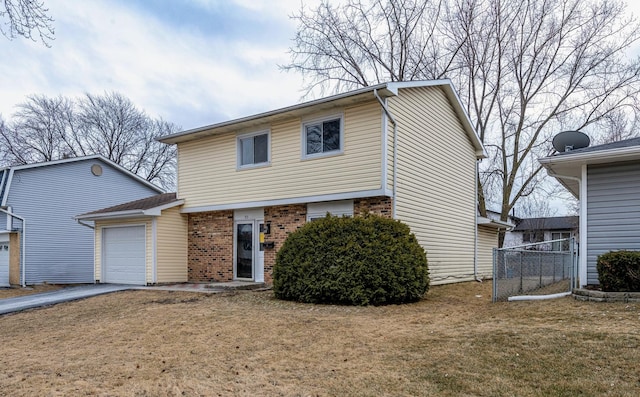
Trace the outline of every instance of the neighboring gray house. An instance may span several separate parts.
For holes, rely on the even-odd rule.
[[[9,167],[0,170],[0,285],[8,285],[11,272],[11,283],[16,283],[16,272],[19,272],[19,284],[52,283],[94,283],[94,230],[75,221],[74,215],[162,193],[161,189],[101,156],[95,155],[36,164]],[[20,235],[14,232],[23,228],[27,229],[24,235],[24,249],[20,254],[8,252],[22,248],[22,238],[11,238]],[[14,239],[17,244],[10,244]]]
[[[548,217],[526,218],[523,219],[511,218],[515,221],[516,225],[512,230],[506,233],[505,237],[504,246],[507,247],[553,240],[566,239],[573,237],[578,237],[579,216],[561,216],[559,217]],[[542,245],[541,249],[545,250],[560,251],[569,251],[569,242],[557,242],[552,244]]]
[[[551,176],[553,176],[575,196],[580,200],[580,246],[579,285],[599,284],[596,263],[598,255],[613,250],[640,250],[640,137],[622,141],[559,153],[539,160]]]

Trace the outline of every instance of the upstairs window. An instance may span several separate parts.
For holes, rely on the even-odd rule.
[[[242,135],[237,138],[238,154],[238,168],[244,168],[256,166],[268,165],[270,161],[269,154],[269,131],[263,131],[256,133]]]
[[[314,157],[341,153],[343,149],[343,139],[342,116],[334,116],[326,119],[307,122],[303,124],[303,157]]]

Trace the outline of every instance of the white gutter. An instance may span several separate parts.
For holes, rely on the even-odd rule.
[[[22,256],[22,287],[26,287],[26,221],[24,218],[13,213],[9,210],[5,208],[0,207],[0,211],[10,216],[18,219],[22,221],[22,233],[21,231],[22,239],[22,248],[21,252]]]
[[[542,164],[554,164],[574,162],[585,160],[590,160],[594,161],[603,160],[610,162],[613,156],[618,161],[623,161],[627,159],[636,159],[640,154],[640,146],[630,146],[632,147],[603,150],[592,151],[581,153],[569,153],[562,155],[556,155],[537,159]]]
[[[393,197],[392,206],[392,218],[396,219],[397,186],[397,145],[397,123],[393,116],[388,109],[386,105],[382,100],[378,94],[376,89],[373,90],[374,95],[378,100],[386,115],[391,121],[394,125],[393,132],[393,169],[392,178],[393,182],[392,193]],[[386,189],[386,186],[381,186],[382,191]]]
[[[74,218],[77,222],[83,224],[79,221],[84,220],[117,219],[133,218],[148,216],[161,216],[161,212],[166,209],[184,204],[184,200],[180,199],[155,207],[147,209],[137,209],[118,211],[99,213],[91,213],[75,216]],[[83,225],[90,227],[92,227],[84,224]]]
[[[579,219],[579,231],[580,235],[579,252],[579,267],[578,271],[579,287],[582,288],[586,283],[586,238],[587,234],[586,219],[586,185],[581,178],[571,176],[556,174],[551,172],[547,168],[547,174],[552,177],[573,180],[577,182],[579,186],[579,200],[580,204]],[[583,177],[586,172],[586,165],[583,165]]]

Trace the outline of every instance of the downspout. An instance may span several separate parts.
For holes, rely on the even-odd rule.
[[[474,279],[479,282],[483,282],[478,276],[478,224],[477,220],[478,204],[478,182],[477,178],[479,178],[479,173],[478,175],[479,167],[478,165],[481,160],[477,158],[475,169],[475,194],[476,204],[474,213],[476,221],[474,223],[475,228],[474,231],[474,254],[473,265]]]
[[[81,225],[89,228],[93,230],[95,230],[95,226],[93,226],[89,224],[85,223],[80,219],[77,219],[76,217],[76,222]]]
[[[393,197],[392,206],[392,218],[396,220],[396,216],[397,180],[397,123],[385,104],[378,94],[376,89],[372,92],[379,102],[384,111],[386,115],[391,121],[394,125],[393,132],[393,169],[392,178],[393,184],[392,193]],[[382,189],[385,189],[385,186],[381,186]]]
[[[585,204],[582,189],[582,179],[577,177],[557,174],[547,171],[547,174],[552,177],[573,180],[578,182],[579,193],[580,210],[578,215],[579,219],[579,231],[580,235],[579,254],[579,263],[578,274],[574,275],[579,279],[579,287],[586,285],[586,279],[584,280],[580,276],[580,268],[584,267],[586,271],[586,251],[585,253],[586,245],[586,225],[582,223],[587,221],[585,216],[586,214],[582,211],[586,211],[586,202]],[[583,236],[585,240],[583,245]]]
[[[6,214],[11,217],[19,219],[22,223],[22,248],[21,252],[22,260],[22,287],[26,287],[26,221],[24,218],[13,213],[5,206],[0,206],[0,211]]]

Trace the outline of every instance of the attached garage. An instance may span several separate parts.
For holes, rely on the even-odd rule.
[[[102,233],[102,246],[104,282],[109,283],[142,285],[146,284],[146,225],[136,226],[104,227]]]
[[[92,222],[95,232],[95,253],[94,272],[96,283],[106,283],[140,285],[182,282],[187,282],[187,217],[179,212],[184,200],[177,200],[174,193],[168,193],[77,216],[78,221],[85,223]]]

